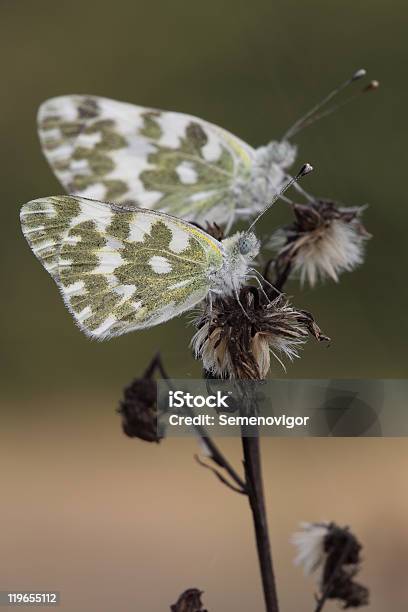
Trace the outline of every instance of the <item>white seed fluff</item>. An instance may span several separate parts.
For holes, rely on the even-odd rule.
[[[299,277],[301,284],[307,282],[313,287],[319,280],[323,281],[329,278],[337,282],[340,274],[345,271],[351,271],[364,262],[364,245],[366,238],[353,224],[339,219],[333,219],[327,225],[305,233],[288,244],[286,231],[278,229],[272,237],[270,245],[274,250],[292,255],[293,266],[292,271],[293,275]]]
[[[293,534],[291,540],[297,549],[297,555],[295,559],[295,564],[303,566],[305,574],[310,575],[315,571],[323,564],[325,557],[324,540],[328,533],[329,529],[328,523],[309,523],[305,522],[300,524],[301,530]]]

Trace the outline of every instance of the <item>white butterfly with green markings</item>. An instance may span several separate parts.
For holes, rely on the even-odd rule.
[[[250,266],[259,251],[259,241],[251,230],[257,218],[247,231],[238,233],[220,242],[204,231],[185,221],[158,211],[130,208],[74,196],[52,196],[31,201],[22,207],[21,218],[23,232],[32,250],[57,283],[67,306],[79,326],[87,335],[101,340],[158,324],[181,314],[212,294],[220,296],[235,295],[239,302],[239,290],[248,278],[257,274]],[[284,191],[301,176],[311,171],[311,166],[305,165],[297,176],[285,186]]]
[[[99,200],[162,211],[201,225],[207,222],[230,225],[237,216],[254,216],[281,187],[286,176],[286,169],[294,162],[296,150],[288,141],[277,142],[255,149],[229,132],[204,120],[189,115],[152,109],[95,96],[69,95],[48,100],[40,108],[38,115],[38,126],[41,145],[51,167],[68,193]]]
[[[361,68],[293,124],[280,141],[274,141],[256,149],[222,128],[194,116],[142,107],[101,97],[84,95],[70,95],[53,98],[43,103],[38,112],[38,127],[41,144],[48,162],[67,192],[89,198],[161,211],[204,226],[205,222],[223,224],[229,228],[237,217],[252,218],[279,191],[296,156],[296,147],[288,140],[305,127],[335,111],[343,103],[321,110],[342,90],[365,76],[366,71]],[[372,81],[362,92],[375,89],[379,83]]]
[[[64,96],[49,100],[41,106],[38,117],[40,139],[47,159],[66,190],[77,195],[42,198],[22,206],[21,217],[23,232],[33,251],[58,284],[65,302],[81,329],[91,337],[103,339],[155,325],[181,314],[212,294],[238,297],[240,289],[250,275],[257,273],[249,266],[260,250],[258,240],[251,230],[259,215],[246,232],[241,232],[220,242],[188,221],[202,224],[207,221],[231,225],[236,215],[253,216],[272,198],[272,203],[298,178],[312,170],[308,164],[282,189],[287,169],[294,160],[296,151],[287,139],[320,116],[330,113],[333,109],[318,114],[319,109],[339,91],[366,73],[361,69],[293,125],[281,142],[273,142],[256,150],[225,130],[198,118],[183,114],[154,110],[92,96]],[[112,205],[99,200],[116,201]]]
[[[258,252],[258,242],[253,234],[248,236],[240,234],[220,242],[191,224],[163,213],[142,209],[131,209],[73,196],[55,196],[32,201],[23,206],[21,216],[23,232],[32,250],[57,283],[67,306],[79,326],[87,335],[101,340],[158,324],[189,310],[211,292],[227,295],[238,291],[247,276],[249,262]]]

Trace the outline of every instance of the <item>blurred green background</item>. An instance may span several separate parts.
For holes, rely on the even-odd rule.
[[[364,222],[374,237],[368,244],[366,264],[353,274],[344,274],[339,285],[328,283],[302,293],[296,283],[288,286],[296,306],[312,311],[322,329],[334,339],[329,349],[310,341],[301,359],[287,369],[290,377],[406,377],[407,283],[406,124],[408,98],[406,37],[408,10],[403,0],[266,1],[117,0],[113,3],[71,0],[67,2],[0,0],[2,83],[0,134],[2,157],[1,256],[4,288],[1,295],[2,462],[5,480],[14,492],[3,509],[4,524],[8,526],[6,588],[28,585],[44,588],[53,566],[64,568],[50,586],[58,587],[66,579],[66,589],[76,601],[66,610],[134,610],[141,600],[137,577],[155,582],[156,600],[149,586],[143,601],[143,612],[163,610],[189,582],[189,570],[199,554],[189,548],[194,537],[193,525],[166,544],[177,547],[180,562],[157,566],[158,575],[151,573],[158,554],[166,555],[156,540],[191,508],[201,523],[207,519],[225,524],[216,496],[233,512],[239,502],[243,519],[235,518],[235,528],[208,530],[200,545],[226,550],[250,572],[252,582],[244,594],[224,592],[222,577],[233,585],[237,567],[205,556],[195,580],[215,570],[211,610],[235,611],[244,598],[248,610],[259,592],[250,526],[241,502],[227,497],[190,461],[194,446],[175,441],[157,449],[121,438],[118,421],[113,412],[124,385],[144,368],[151,355],[160,348],[173,377],[199,376],[200,365],[193,361],[188,346],[193,331],[183,318],[102,344],[91,342],[76,328],[53,283],[35,259],[21,235],[18,214],[22,202],[62,191],[42,156],[36,134],[35,118],[38,106],[46,98],[69,93],[90,93],[143,105],[192,113],[225,127],[256,147],[280,136],[295,119],[357,68],[363,67],[382,84],[380,89],[298,135],[299,160],[313,163],[317,171],[306,179],[309,191],[355,205],[370,203]],[[341,522],[355,519],[374,548],[372,582],[377,581],[377,596],[371,610],[379,611],[392,604],[393,612],[404,610],[403,579],[389,542],[398,542],[408,502],[402,495],[407,446],[405,441],[291,441],[265,441],[270,490],[281,491],[277,514],[270,516],[284,556],[278,569],[282,580],[289,573],[291,582],[282,586],[287,602],[301,610],[311,610],[312,587],[291,569],[287,539],[297,520],[334,518]],[[90,574],[96,563],[95,585],[106,580],[106,597],[93,606],[85,577],[70,580],[77,570]],[[123,605],[114,605],[118,563],[128,560],[129,581]],[[290,218],[284,204],[277,205],[261,223],[264,235]],[[396,527],[388,539],[377,540],[377,526],[386,519]],[[49,525],[66,540],[53,536],[43,555],[34,552],[47,535]],[[148,523],[153,536],[150,545],[159,546],[156,556],[145,537],[138,551],[138,535]],[[134,557],[114,551],[117,521],[122,534],[121,551],[130,546]],[[279,488],[275,489],[273,464],[282,457]],[[296,496],[296,465],[303,464],[301,491]],[[378,506],[377,483],[387,481],[389,487]],[[29,572],[34,555],[38,580]],[[166,580],[166,596],[160,595],[160,580]],[[134,495],[121,497],[133,481]],[[109,548],[98,549],[108,532]],[[324,463],[327,470],[319,480],[319,466]],[[171,522],[165,508],[174,503]],[[124,502],[132,504],[126,516],[122,511]],[[86,594],[86,603],[79,603],[81,588]],[[152,519],[160,527],[155,537]],[[352,489],[347,480],[354,469]]]

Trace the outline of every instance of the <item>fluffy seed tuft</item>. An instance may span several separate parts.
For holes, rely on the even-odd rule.
[[[361,567],[361,552],[362,546],[348,527],[341,527],[333,523],[301,523],[301,530],[292,536],[292,541],[297,548],[298,553],[294,563],[303,565],[306,574],[310,574],[319,570],[318,581],[321,596],[318,609],[322,609],[325,599],[331,599],[339,600],[342,604],[343,609],[354,608],[367,605],[369,601],[369,592],[367,588],[354,580]]]
[[[277,252],[276,266],[278,274],[289,266],[291,275],[299,277],[302,285],[307,281],[312,287],[319,280],[330,278],[337,282],[340,274],[345,271],[351,271],[363,262],[365,242],[370,236],[366,231],[360,219],[364,207],[354,208],[340,208],[332,202],[324,201],[319,201],[308,205],[293,204],[293,209],[295,216],[295,223],[278,230],[272,235],[269,247]]]

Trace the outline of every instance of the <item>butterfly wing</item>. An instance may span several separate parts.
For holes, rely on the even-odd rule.
[[[225,130],[198,118],[184,114],[155,110],[94,96],[69,95],[50,99],[40,107],[38,118],[39,134],[43,150],[54,172],[68,192],[95,199],[163,211],[181,218],[202,224],[207,221],[221,223],[232,221],[237,203],[237,191],[234,187],[249,179],[255,153],[251,147]]]
[[[91,337],[103,339],[155,325],[176,316],[189,309],[206,296],[210,287],[209,274],[223,265],[223,252],[220,243],[192,225],[163,213],[140,209],[130,209],[74,196],[55,196],[32,201],[22,206],[21,217],[23,232],[34,253],[57,282],[66,304],[81,329]]]

